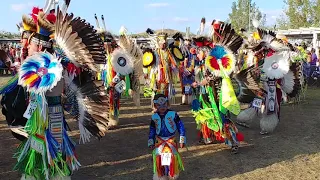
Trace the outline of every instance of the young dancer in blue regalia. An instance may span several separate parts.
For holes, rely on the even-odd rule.
[[[153,162],[154,180],[167,179],[177,179],[180,171],[184,169],[183,163],[180,155],[178,151],[178,142],[180,149],[184,147],[186,142],[185,131],[184,125],[179,116],[175,111],[168,109],[168,99],[165,95],[161,94],[157,94],[154,98],[154,107],[158,110],[152,115],[152,119],[150,125],[150,130],[148,143],[148,147],[153,149]],[[176,141],[175,136],[177,130],[180,136],[179,142]]]

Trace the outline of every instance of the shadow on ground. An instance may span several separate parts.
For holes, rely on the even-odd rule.
[[[198,144],[196,125],[190,113],[182,116],[187,130],[188,150],[182,148],[181,153],[184,159],[186,171],[181,174],[180,179],[185,180],[198,180],[216,178],[230,178],[236,175],[242,174],[264,168],[279,162],[289,162],[297,156],[307,154],[312,154],[320,152],[320,139],[318,138],[320,123],[318,119],[319,115],[320,95],[318,95],[317,90],[310,89],[306,101],[298,105],[292,106],[286,105],[282,107],[281,120],[280,124],[273,134],[265,136],[259,135],[259,122],[257,119],[250,129],[239,127],[240,131],[244,133],[246,141],[243,144],[239,154],[231,156],[229,148],[222,144],[216,144],[204,146]],[[100,141],[96,140],[84,145],[78,145],[77,150],[82,167],[73,175],[73,179],[80,180],[110,179],[115,180],[144,180],[151,179],[152,173],[151,151],[147,148],[148,128],[150,121],[150,115],[144,115],[151,112],[149,99],[142,99],[142,108],[135,108],[132,103],[127,101],[122,103],[121,118],[120,128],[109,131],[105,137]],[[15,160],[11,158],[18,141],[12,138],[10,132],[0,130],[0,150],[1,154],[0,169],[0,179],[14,180],[19,178],[18,173],[10,171],[14,165]],[[187,111],[190,107],[177,105],[171,108],[183,112]],[[0,123],[0,129],[5,128],[5,124],[2,120]],[[72,122],[71,127],[76,129],[76,123]],[[256,177],[249,177],[248,179],[256,179]]]

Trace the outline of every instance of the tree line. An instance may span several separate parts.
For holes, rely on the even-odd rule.
[[[283,9],[283,14],[277,19],[275,24],[271,25],[266,25],[266,15],[259,8],[253,0],[236,0],[232,3],[231,10],[228,16],[227,22],[231,23],[233,27],[237,30],[244,29],[249,30],[254,28],[253,20],[259,23],[259,27],[273,30],[280,29],[294,29],[302,27],[320,27],[320,0],[283,0],[285,6]],[[0,38],[6,38],[11,39],[20,37],[19,33],[14,33],[10,32],[0,31]],[[147,33],[139,33],[132,36],[139,37],[147,37]]]

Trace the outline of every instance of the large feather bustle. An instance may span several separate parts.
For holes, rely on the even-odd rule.
[[[121,34],[119,38],[119,46],[127,52],[129,56],[131,56],[134,60],[134,69],[132,73],[130,75],[131,89],[133,90],[132,97],[134,101],[137,106],[140,106],[140,77],[143,70],[141,69],[143,68],[142,63],[142,58],[143,54],[141,50],[136,43],[131,38],[127,36],[123,26],[122,31],[122,32],[119,33]]]
[[[283,52],[278,52],[273,54],[272,56],[268,57],[265,58],[262,70],[263,70],[268,78],[273,79],[281,79],[289,70],[289,61],[290,55],[289,51],[281,51]],[[276,63],[278,67],[277,68],[273,68],[273,64],[274,66]]]
[[[238,100],[243,103],[248,103],[252,102],[255,97],[260,97],[264,94],[266,93],[263,89],[263,87],[260,87],[258,78],[256,76],[255,71],[258,69],[253,66],[252,66],[248,68],[239,72],[239,73],[233,75],[232,80],[236,82],[238,82],[237,83],[239,87],[239,93],[237,96]]]
[[[79,123],[80,137],[80,141],[84,143],[89,142],[92,135],[100,139],[100,138],[104,136],[108,128],[108,123],[109,119],[107,109],[109,103],[104,101],[105,97],[103,91],[92,81],[92,74],[83,71],[79,80],[77,76],[74,82],[67,73],[64,76],[66,84],[65,89],[65,93],[67,97],[67,102],[72,103],[71,105],[72,107],[70,113],[72,115],[77,119]],[[106,109],[101,111],[101,108]],[[80,84],[82,85],[75,85]]]
[[[304,83],[303,75],[302,71],[302,67],[300,66],[302,66],[300,62],[294,62],[296,63],[292,63],[290,67],[290,71],[292,71],[294,75],[294,85],[293,90],[292,92],[287,95],[292,98],[292,97],[296,97],[299,94]]]
[[[112,66],[115,72],[120,73],[122,75],[127,75],[133,72],[134,68],[134,60],[127,52],[120,48],[116,49],[115,49],[112,54],[111,61]],[[125,65],[126,66],[120,66],[118,62],[118,61],[121,57],[122,58],[126,60]]]
[[[102,42],[100,38],[96,33],[96,32],[91,25],[87,23],[83,20],[79,18],[73,18],[73,14],[66,14],[65,16],[58,6],[57,21],[55,27],[55,33],[54,35],[56,43],[64,52],[67,57],[76,65],[84,65],[88,66],[92,70],[97,71],[95,61],[103,63],[105,62],[105,58],[104,49]]]
[[[282,86],[281,86],[283,91],[287,94],[291,93],[293,91],[294,87],[294,75],[292,71],[290,71],[286,74],[285,74],[282,80]]]

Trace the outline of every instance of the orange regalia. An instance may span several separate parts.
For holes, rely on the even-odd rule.
[[[170,48],[167,43],[167,39],[168,35],[164,32],[160,32],[156,36],[152,30],[148,29],[147,31],[152,38],[152,43],[155,49],[150,49],[144,52],[143,58],[143,62],[144,68],[150,71],[146,71],[149,75],[148,81],[150,81],[149,86],[153,91],[153,95],[160,93],[167,95],[172,104],[173,102],[174,104],[176,91],[175,92],[174,84],[176,84],[179,78],[179,68],[180,62],[184,59],[182,55],[181,51],[178,46],[174,45]]]

